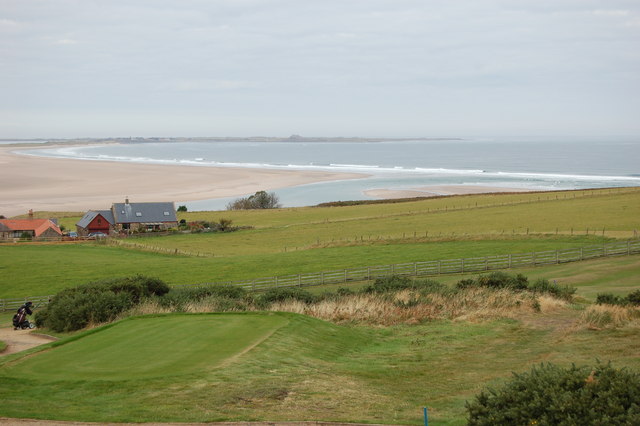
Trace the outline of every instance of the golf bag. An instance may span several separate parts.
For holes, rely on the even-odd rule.
[[[19,308],[16,313],[13,317],[13,323],[14,329],[31,329],[36,326],[27,319],[27,315],[32,314],[31,308],[31,302],[27,302],[27,303]]]

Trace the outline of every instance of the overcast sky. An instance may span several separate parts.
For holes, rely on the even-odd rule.
[[[293,133],[309,136],[428,137],[579,136],[640,135],[640,0],[125,0],[0,0],[0,138],[146,136],[288,136]]]

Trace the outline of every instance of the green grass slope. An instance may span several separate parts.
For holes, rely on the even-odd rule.
[[[242,403],[242,398],[263,397],[277,400],[284,387],[306,379],[302,373],[307,369],[326,368],[342,357],[365,345],[371,334],[365,330],[360,331],[293,314],[251,313],[247,314],[215,314],[154,316],[130,319],[77,335],[25,354],[17,354],[0,360],[0,416],[95,421],[166,421],[213,420],[225,418],[239,418],[245,410],[228,410],[225,405]]]
[[[524,318],[520,321],[504,320],[478,323],[439,321],[417,325],[405,325],[387,328],[345,327],[294,314],[272,314],[174,315],[132,319],[79,335],[47,349],[0,359],[0,416],[102,422],[171,422],[315,420],[401,424],[422,424],[422,407],[429,407],[431,420],[438,424],[465,424],[464,403],[487,384],[495,385],[509,378],[512,372],[528,371],[532,364],[549,361],[562,365],[594,363],[596,358],[614,361],[614,366],[640,368],[637,354],[640,349],[637,328],[594,331],[571,328],[571,323],[580,313],[570,309]]]
[[[101,329],[62,345],[54,345],[53,349],[13,363],[5,369],[10,377],[32,377],[43,380],[126,380],[200,373],[213,368],[217,368],[258,344],[287,323],[286,317],[279,315],[199,315],[132,318]]]

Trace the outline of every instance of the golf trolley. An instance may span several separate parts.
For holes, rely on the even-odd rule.
[[[30,309],[31,305],[31,302],[27,302],[29,303],[24,305],[18,309],[17,313],[13,317],[12,322],[15,330],[23,329],[31,329],[35,328],[35,324],[31,322],[27,319],[27,315],[32,313]]]

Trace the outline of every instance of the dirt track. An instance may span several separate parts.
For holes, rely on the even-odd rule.
[[[4,342],[8,347],[2,352],[0,354],[2,356],[18,352],[29,349],[33,347],[48,343],[56,339],[52,337],[38,334],[32,330],[15,330],[11,327],[0,328],[0,341]]]

